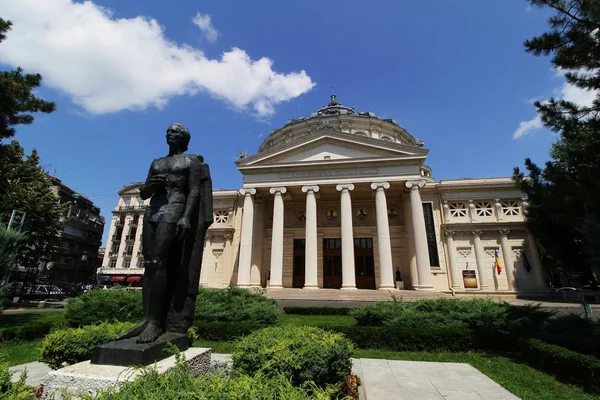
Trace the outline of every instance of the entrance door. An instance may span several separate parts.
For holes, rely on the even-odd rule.
[[[356,285],[358,289],[376,289],[373,250],[373,243],[372,238],[354,238],[354,244],[355,266]]]
[[[305,239],[294,239],[293,271],[293,288],[303,288],[305,281]]]
[[[341,239],[337,238],[338,239],[323,239],[323,287],[326,288],[340,289],[342,285],[342,274],[341,251]]]

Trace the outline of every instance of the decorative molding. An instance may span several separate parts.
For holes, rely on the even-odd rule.
[[[508,237],[509,233],[510,235],[510,230],[500,230],[498,231],[501,237]]]
[[[224,250],[225,249],[212,249],[212,253],[215,258],[218,258],[223,254]]]
[[[476,208],[473,199],[469,199],[468,202],[469,215],[471,222],[476,222],[477,218],[476,212]]]
[[[486,254],[492,257],[495,257],[495,252],[500,250],[499,249],[495,247],[493,248],[485,248],[484,251]]]
[[[446,223],[449,222],[450,216],[450,212],[448,202],[447,200],[444,200],[442,205],[444,213],[444,218]]]
[[[270,188],[269,192],[272,194],[277,196],[278,195],[280,196],[286,193],[287,192],[287,188],[285,187],[272,187],[274,188]]]
[[[301,186],[303,187],[301,189],[303,193],[307,193],[310,191],[314,193],[315,193],[319,192],[320,188],[318,185],[309,185],[305,186]]]
[[[244,196],[248,195],[252,196],[256,194],[256,189],[254,188],[243,188],[239,190],[240,195]]]
[[[444,234],[447,239],[448,237],[452,238],[458,233],[455,231],[450,231],[446,230],[445,229]]]
[[[494,201],[495,210],[496,214],[498,220],[501,221],[505,218],[503,218],[502,206],[501,202],[499,198],[495,198]]]
[[[475,230],[471,232],[474,238],[475,237],[480,237],[483,232],[482,230]]]
[[[390,188],[390,186],[389,182],[374,182],[370,184],[372,190],[379,190],[377,189],[385,190]]]
[[[336,190],[341,192],[345,190],[349,191],[353,191],[355,187],[354,184],[341,184],[336,186]]]
[[[472,253],[472,249],[469,247],[457,247],[457,253],[463,257],[466,258]]]
[[[407,181],[405,184],[406,188],[413,190],[417,190],[424,187],[426,183],[426,181],[424,180],[418,180],[414,181]]]

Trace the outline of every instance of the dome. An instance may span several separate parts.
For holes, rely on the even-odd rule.
[[[289,119],[284,127],[273,130],[258,149],[259,153],[266,150],[281,146],[319,131],[326,129],[331,129],[336,131],[389,142],[417,147],[423,147],[423,142],[415,138],[392,119],[380,119],[372,112],[357,112],[354,108],[346,106],[337,101],[337,96],[333,93],[328,104],[311,113],[310,118],[303,117],[296,119]]]

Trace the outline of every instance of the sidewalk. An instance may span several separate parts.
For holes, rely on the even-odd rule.
[[[353,359],[353,371],[361,380],[366,398],[370,400],[480,400],[517,400],[519,399],[469,364],[455,363],[423,362],[401,361],[374,359]],[[27,385],[37,387],[51,369],[43,363],[33,362],[13,367],[11,371],[21,372],[26,366],[28,372]],[[231,364],[231,356],[227,354],[212,353],[211,364],[222,363]],[[18,373],[12,379],[18,379]]]

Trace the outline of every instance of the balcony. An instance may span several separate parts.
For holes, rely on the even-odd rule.
[[[132,257],[133,254],[126,251],[123,251],[122,255],[125,257]]]
[[[120,235],[118,235],[116,234],[112,236],[112,240],[115,241],[120,241]]]
[[[126,235],[126,241],[135,241],[135,236],[133,235]]]
[[[114,225],[117,227],[122,227],[123,225],[124,224],[120,221],[115,221]]]
[[[138,221],[136,220],[130,220],[129,223],[129,225],[133,228],[137,227],[138,225]]]
[[[142,251],[138,251],[137,254],[138,257],[143,257],[143,252]]]
[[[116,251],[110,251],[109,253],[109,257],[117,257],[118,255],[118,250]]]

